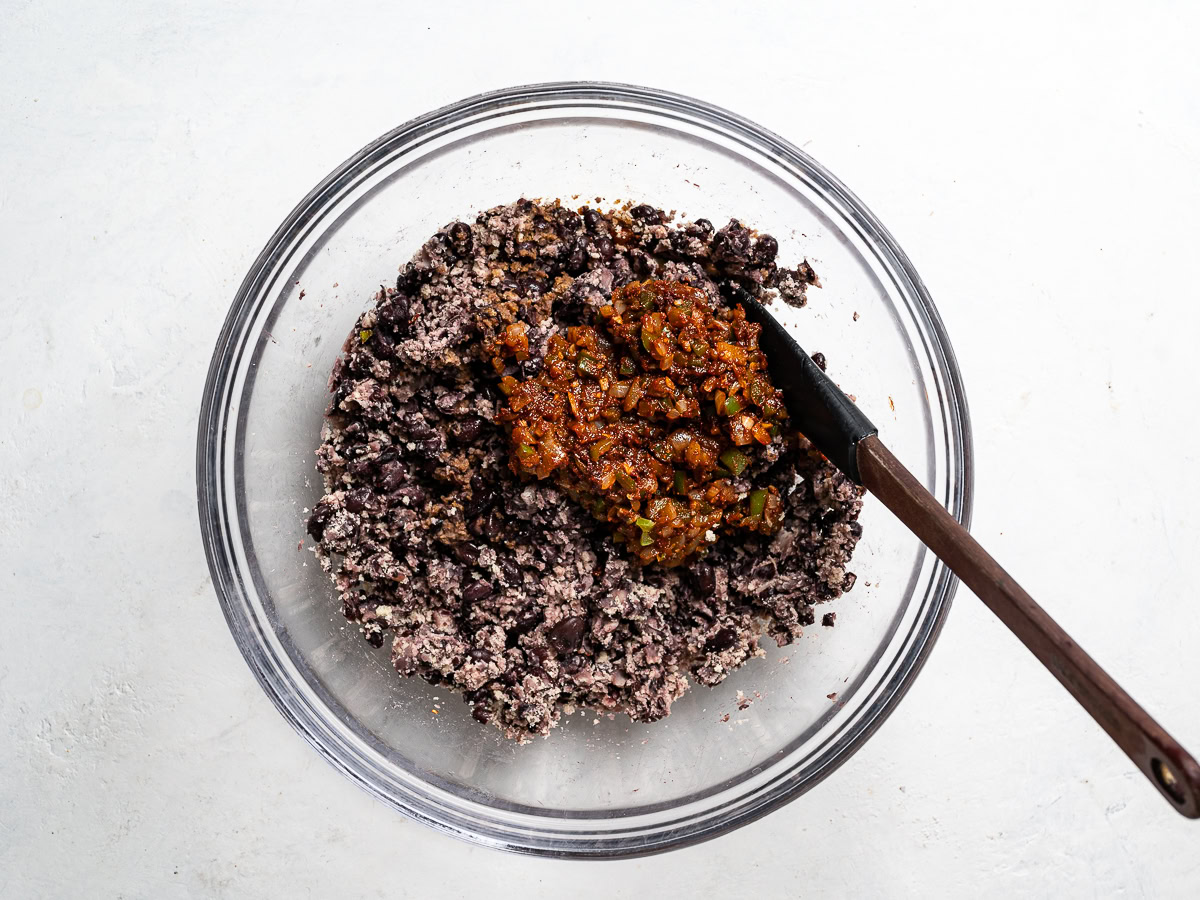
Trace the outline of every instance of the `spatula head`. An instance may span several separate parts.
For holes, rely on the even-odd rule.
[[[736,299],[744,308],[747,318],[761,325],[760,346],[767,356],[771,379],[784,395],[792,425],[809,439],[828,459],[857,484],[862,484],[856,457],[856,446],[861,439],[879,432],[876,427],[809,356],[775,317],[746,291],[739,291]]]

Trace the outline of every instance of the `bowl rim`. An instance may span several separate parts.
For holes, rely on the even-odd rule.
[[[198,510],[205,552],[217,597],[236,644],[262,687],[287,721],[332,764],[373,795],[406,815],[456,837],[500,849],[559,858],[614,858],[646,855],[705,841],[762,817],[811,789],[849,759],[882,724],[908,691],[939,637],[959,582],[939,561],[930,574],[932,609],[890,683],[891,687],[848,730],[830,759],[810,778],[759,791],[755,801],[713,822],[711,806],[664,829],[669,835],[647,842],[645,834],[610,832],[589,838],[581,832],[558,832],[548,827],[541,834],[495,822],[483,824],[470,815],[450,815],[439,802],[405,802],[374,781],[366,764],[356,770],[340,752],[338,736],[316,734],[303,698],[285,695],[261,642],[254,639],[255,624],[247,614],[241,575],[222,534],[229,529],[219,487],[225,467],[224,403],[232,386],[230,358],[247,350],[236,342],[250,315],[259,286],[303,224],[351,177],[372,165],[385,151],[418,143],[438,128],[484,113],[538,102],[548,106],[573,101],[627,102],[656,113],[683,114],[774,158],[799,167],[857,228],[861,237],[902,277],[929,345],[925,349],[938,378],[938,391],[946,422],[948,509],[965,527],[970,525],[973,496],[973,448],[969,412],[959,368],[939,313],[910,260],[871,211],[830,172],[790,142],[733,112],[681,94],[629,84],[576,81],[521,85],[478,94],[421,115],[377,138],[339,165],[303,198],[269,239],[244,277],[220,331],[205,381],[198,423],[196,465]]]

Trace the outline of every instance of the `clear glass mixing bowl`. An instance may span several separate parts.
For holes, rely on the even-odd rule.
[[[198,506],[212,578],[232,633],[260,683],[289,722],[335,766],[379,798],[420,821],[460,837],[508,850],[569,857],[612,857],[661,851],[712,837],[756,818],[805,792],[845,761],[893,709],[920,668],[947,614],[956,581],[903,527],[869,499],[862,517],[864,535],[853,560],[858,586],[835,604],[837,628],[811,627],[802,640],[749,663],[716,688],[693,687],[665,721],[646,725],[583,714],[542,740],[520,747],[473,721],[465,703],[442,688],[396,676],[385,649],[373,650],[341,616],[330,585],[308,552],[303,513],[322,493],[314,464],[329,371],[356,316],[426,238],[444,224],[519,197],[562,198],[565,203],[638,200],[720,224],[734,216],[778,238],[782,265],[810,259],[824,284],[803,310],[784,311],[804,348],[826,353],[831,373],[878,424],[888,444],[961,522],[969,517],[971,489],[970,429],[959,373],[939,317],[910,262],[877,220],[839,181],[796,147],[743,118],[686,97],[631,86],[573,83],[521,87],[482,95],[415,119],[364,148],[314,188],[273,235],[241,285],[220,335],[204,390],[198,437]],[[754,703],[738,709],[739,689]]]

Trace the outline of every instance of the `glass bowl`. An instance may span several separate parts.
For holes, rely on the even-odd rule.
[[[831,373],[877,423],[888,444],[961,522],[969,517],[971,490],[970,429],[960,376],[938,314],[910,262],[877,220],[836,178],[791,144],[737,115],[682,96],[620,84],[568,83],[514,88],[478,96],[415,119],[362,149],[319,184],[284,221],[247,274],[221,331],[204,390],[198,435],[198,503],[205,547],[216,590],[234,638],[258,680],[288,721],[340,771],[401,812],[455,836],[502,849],[564,857],[614,857],[656,852],[710,838],[763,815],[805,792],[847,759],[893,710],[926,658],[948,611],[957,581],[900,524],[869,498],[862,516],[864,535],[852,562],[858,586],[834,604],[837,628],[811,627],[797,644],[768,650],[712,689],[694,685],[664,721],[649,725],[579,713],[545,739],[520,747],[474,721],[460,696],[394,672],[387,649],[374,649],[343,619],[328,580],[306,548],[305,513],[322,494],[314,463],[330,371],[354,319],[427,237],[447,223],[523,196],[582,203],[636,200],[719,224],[734,216],[779,239],[781,265],[810,260],[823,282],[804,309],[780,312],[807,350],[825,352]],[[739,690],[753,703],[739,709]]]

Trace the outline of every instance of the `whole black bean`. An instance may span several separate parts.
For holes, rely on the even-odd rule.
[[[662,213],[651,205],[645,204],[641,204],[630,209],[630,216],[635,220],[641,221],[647,224],[661,224],[663,220]]]
[[[477,580],[472,583],[462,591],[462,601],[469,603],[473,603],[478,602],[492,595],[494,592],[492,585],[485,581],[481,580]]]
[[[560,224],[570,233],[578,232],[583,224],[583,221],[578,213],[569,209],[564,209],[560,211],[559,218]]]
[[[589,207],[584,207],[583,212],[583,220],[589,232],[596,233],[607,230],[604,218],[599,212]]]
[[[547,634],[547,642],[560,653],[565,653],[576,650],[581,643],[586,626],[586,620],[580,616],[572,616],[561,621],[551,628]]]
[[[486,426],[487,420],[478,416],[469,416],[452,424],[451,430],[456,440],[464,444],[470,444],[476,441]]]
[[[826,370],[827,363],[825,355],[820,352],[815,352],[811,354],[811,356],[814,362],[822,371]]]

